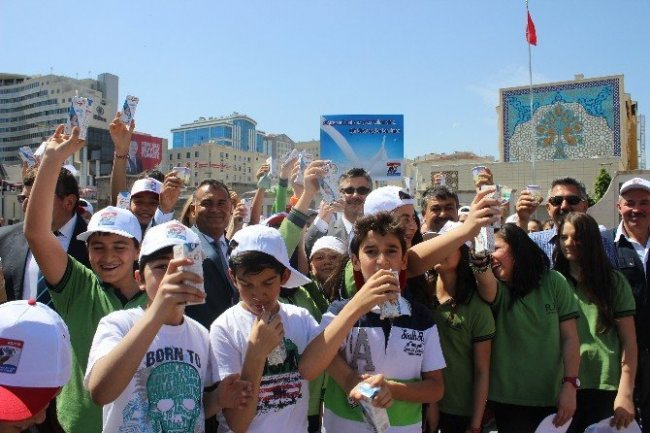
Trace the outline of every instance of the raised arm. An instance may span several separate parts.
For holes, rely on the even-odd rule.
[[[115,150],[111,175],[111,204],[116,206],[117,200],[118,193],[126,190],[126,163],[129,152],[131,137],[135,127],[135,122],[133,119],[128,129],[120,119],[121,113],[117,112],[109,127],[110,134],[115,147]]]
[[[498,286],[498,282],[491,269],[491,261],[489,257],[482,259],[471,259],[471,266],[477,283],[477,287],[479,295],[486,303],[491,304],[495,301],[497,294]]]
[[[460,226],[442,235],[415,245],[408,250],[408,262],[407,273],[409,277],[421,275],[442,261],[461,246],[465,242],[474,238],[479,232],[481,227],[491,223],[493,218],[498,215],[500,211],[494,211],[500,207],[499,201],[486,197],[494,190],[490,189],[478,192],[473,201],[467,220]]]
[[[203,292],[190,285],[203,282],[197,274],[180,271],[178,267],[192,264],[192,260],[184,258],[171,260],[151,305],[145,310],[144,314],[110,352],[96,361],[89,376],[87,387],[92,399],[97,405],[101,406],[111,403],[120,396],[133,378],[150,345],[164,324],[179,324],[174,322],[182,320],[184,306],[189,302],[203,301],[206,296]]]
[[[67,266],[68,257],[67,253],[57,239],[52,230],[53,210],[53,203],[57,181],[62,166],[65,160],[79,150],[84,145],[84,141],[79,138],[79,128],[75,127],[71,136],[63,135],[64,125],[59,125],[53,136],[48,139],[46,148],[32,188],[27,207],[24,226],[24,233],[30,249],[39,266],[40,270],[48,283],[55,285],[59,283],[63,277]]]
[[[329,366],[352,328],[359,319],[373,307],[387,300],[395,300],[399,289],[395,283],[395,278],[390,270],[379,270],[369,278],[360,290],[356,293],[318,336],[311,341],[301,356],[299,363],[299,371],[306,380],[313,380]]]
[[[251,208],[250,225],[254,225],[260,223],[260,216],[262,213],[265,194],[266,189],[260,184],[259,180],[268,173],[270,168],[268,164],[264,164],[257,170],[256,176],[258,183],[258,187],[254,196],[251,204]]]
[[[183,183],[176,171],[172,171],[165,175],[159,198],[159,205],[160,211],[164,214],[168,214],[172,213],[180,196],[183,185]],[[167,221],[155,221],[160,224]]]

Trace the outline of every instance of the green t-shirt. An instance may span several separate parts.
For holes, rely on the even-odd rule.
[[[102,409],[93,403],[88,392],[84,389],[83,382],[90,349],[97,326],[101,318],[114,311],[145,305],[147,298],[145,292],[141,292],[123,306],[112,287],[102,284],[95,273],[68,255],[68,264],[64,275],[58,286],[48,287],[54,306],[69,328],[72,348],[72,372],[70,380],[57,398],[57,412],[59,421],[67,433],[96,433],[102,431]]]
[[[321,314],[321,316],[326,312],[329,306],[329,302],[326,298],[315,278],[311,275],[309,276],[312,280],[312,282],[305,285],[304,288],[309,294],[312,300],[313,300]],[[314,316],[320,323],[320,317],[316,318],[316,316]]]
[[[615,325],[602,334],[596,331],[601,328],[598,323],[598,310],[596,304],[589,300],[582,285],[578,284],[574,291],[580,314],[577,324],[581,355],[579,375],[582,389],[618,390],[621,371],[621,365],[622,349],[617,330]],[[615,318],[633,316],[635,312],[635,303],[632,291],[627,281],[623,275],[614,270],[613,304],[612,306]]]
[[[354,277],[354,272],[353,265],[350,259],[345,266],[344,275],[344,284],[342,296],[346,299],[352,298],[356,293],[357,289]]]
[[[453,415],[466,416],[472,416],[474,401],[473,397],[474,383],[474,355],[473,344],[493,339],[495,335],[495,322],[489,307],[476,293],[472,293],[466,303],[457,303],[453,310],[451,300],[437,306],[433,312],[440,337],[440,342],[447,366],[443,371],[445,390],[444,395],[438,406],[442,412]]]
[[[529,406],[555,406],[564,371],[561,345],[560,322],[578,317],[578,309],[572,289],[564,277],[556,271],[548,271],[542,277],[539,287],[524,297],[515,301],[510,308],[511,296],[509,288],[499,281],[496,298],[491,307],[495,317],[496,333],[492,348],[489,399],[501,403]]]

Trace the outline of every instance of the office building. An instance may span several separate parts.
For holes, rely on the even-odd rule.
[[[12,164],[20,161],[17,152],[19,147],[27,145],[34,149],[46,138],[53,133],[57,125],[65,123],[72,97],[79,95],[93,99],[93,115],[88,126],[106,130],[117,109],[118,89],[119,77],[109,73],[99,74],[96,79],[78,79],[50,74],[41,76],[3,73],[0,76],[0,162]]]

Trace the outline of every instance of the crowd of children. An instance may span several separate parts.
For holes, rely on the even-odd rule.
[[[176,221],[172,214],[182,183],[176,173],[138,180],[131,190],[129,210],[111,206],[95,211],[78,239],[87,243],[89,268],[67,254],[50,228],[57,178],[65,160],[84,146],[77,127],[67,136],[61,125],[47,142],[31,191],[23,231],[49,291],[55,311],[35,301],[15,301],[0,305],[0,432],[24,430],[40,423],[39,431],[96,432],[206,432],[216,428],[209,421],[216,416],[219,432],[405,432],[482,433],[487,405],[494,414],[499,433],[531,433],[546,416],[553,415],[553,424],[578,432],[608,416],[615,427],[627,427],[634,419],[633,393],[637,354],[634,324],[635,301],[627,281],[609,266],[595,221],[586,214],[568,214],[560,223],[555,266],[521,228],[507,223],[496,233],[494,251],[485,257],[475,253],[472,243],[482,228],[493,223],[500,210],[490,188],[479,191],[460,223],[426,221],[437,232],[424,240],[412,196],[395,186],[372,190],[350,187],[354,197],[364,193],[363,213],[351,225],[348,240],[322,234],[305,249],[304,232],[310,218],[309,207],[327,173],[327,161],[313,161],[301,172],[294,163],[282,166],[276,210],[284,210],[289,182],[295,194],[289,211],[260,223],[258,194],[249,208],[225,195],[224,204],[191,200]],[[206,303],[204,273],[191,271],[201,264],[176,252],[201,245],[204,241],[228,270],[224,280],[237,291],[207,328],[187,314],[186,306]],[[197,218],[220,218],[196,211],[198,207],[227,207],[233,222],[220,220],[210,240],[194,226]],[[119,124],[119,112],[111,128],[117,155],[126,148],[134,125]],[[317,217],[329,219],[334,207],[324,202]],[[257,172],[263,197],[268,166]],[[113,187],[124,188],[123,179],[113,174]],[[205,185],[211,191],[226,187],[219,183]],[[215,242],[228,234],[224,250]]]

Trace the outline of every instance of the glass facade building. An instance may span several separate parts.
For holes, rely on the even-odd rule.
[[[201,118],[191,123],[182,125],[178,128],[172,129],[172,148],[185,148],[206,143],[210,143],[222,145],[245,151],[255,151],[260,148],[260,140],[258,131],[256,129],[256,122],[248,116],[237,113],[231,115],[217,118]]]

